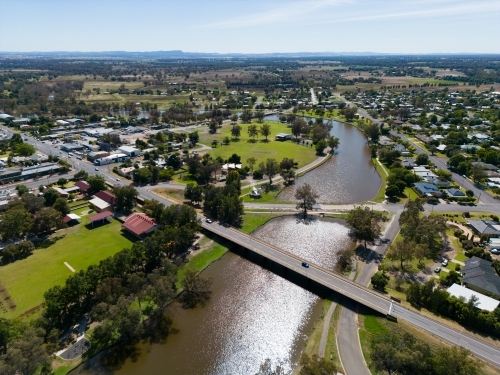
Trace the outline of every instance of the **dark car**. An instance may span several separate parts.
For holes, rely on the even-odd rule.
[[[309,264],[306,262],[302,262],[302,266],[306,268],[309,268]]]

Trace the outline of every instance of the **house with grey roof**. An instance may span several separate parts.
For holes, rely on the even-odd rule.
[[[477,234],[479,235],[496,236],[500,236],[500,225],[498,222],[491,220],[469,220],[468,223],[469,227]]]
[[[473,257],[465,261],[465,265],[462,270],[462,278],[464,286],[480,293],[498,298],[500,297],[500,278],[496,273],[492,263],[484,259],[476,257]]]
[[[460,190],[455,188],[453,188],[445,190],[448,196],[458,198],[463,198],[467,195]]]
[[[428,183],[424,182],[418,182],[413,184],[414,188],[420,196],[435,196],[439,197],[443,195],[442,194],[440,190],[433,184]]]

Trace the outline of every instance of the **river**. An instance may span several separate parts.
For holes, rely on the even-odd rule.
[[[278,200],[293,202],[296,188],[306,183],[310,184],[319,196],[317,203],[328,203],[341,204],[369,201],[376,196],[381,184],[381,179],[371,159],[371,151],[362,132],[352,125],[333,121],[333,126],[330,134],[339,138],[340,144],[334,155],[329,160],[319,167],[298,178],[295,183],[287,187],[278,195]]]
[[[141,344],[139,348],[141,354],[135,362],[129,360],[114,374],[121,375],[144,374],[194,375],[211,374],[215,375],[256,374],[261,363],[269,357],[274,365],[280,363],[289,370],[295,367],[312,326],[322,313],[322,301],[330,292],[324,288],[308,282],[301,276],[283,270],[281,266],[270,264],[257,256],[237,249],[236,253],[229,252],[203,272],[203,276],[213,278],[213,292],[208,305],[185,311],[178,305],[174,306],[173,326],[178,332],[169,336],[164,344]],[[305,223],[294,216],[287,216],[273,219],[255,231],[255,236],[328,268],[333,269],[336,252],[351,245],[347,228],[340,219],[311,219]],[[75,372],[83,374],[95,374],[103,371],[85,371],[83,367]]]

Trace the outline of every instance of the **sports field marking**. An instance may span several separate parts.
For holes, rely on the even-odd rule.
[[[64,262],[64,265],[68,267],[70,270],[70,271],[75,272],[75,269],[70,265],[66,262]]]

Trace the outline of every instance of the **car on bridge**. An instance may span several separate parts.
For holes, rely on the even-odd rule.
[[[302,266],[306,268],[309,268],[309,264],[306,262],[302,262]]]
[[[207,222],[205,223],[209,223],[209,224],[213,222],[211,219],[207,218],[205,221]]]

